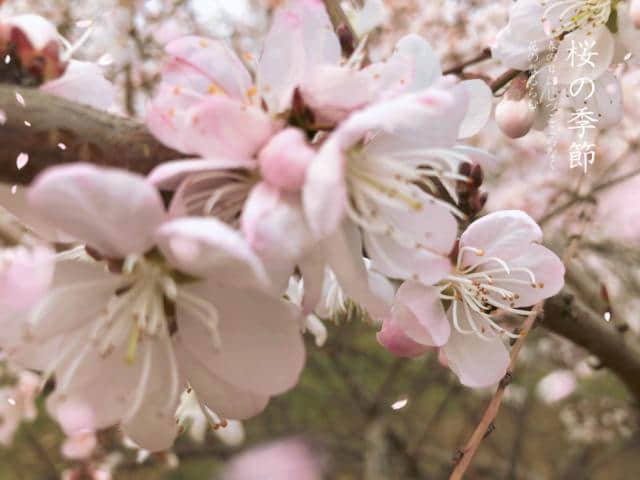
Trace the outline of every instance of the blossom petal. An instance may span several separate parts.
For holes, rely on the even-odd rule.
[[[165,224],[158,230],[157,237],[158,245],[167,260],[176,268],[190,274],[203,277],[212,276],[223,279],[227,285],[264,285],[268,283],[266,273],[262,264],[240,233],[218,220],[213,218],[185,217],[174,220]]]
[[[469,100],[467,112],[461,125],[460,124],[459,138],[468,138],[478,133],[487,123],[491,115],[493,100],[493,95],[488,85],[483,81],[478,79],[462,81],[457,88],[463,88],[467,91],[467,95]]]
[[[453,327],[449,339],[442,349],[450,369],[458,376],[463,385],[473,388],[484,388],[498,383],[506,374],[510,359],[509,354],[500,337],[496,336],[490,339],[484,339],[474,333],[463,334]]]
[[[253,188],[245,204],[241,220],[241,229],[250,246],[262,260],[268,270],[281,279],[279,291],[283,291],[285,287],[297,261],[311,245],[313,241],[310,231],[307,227],[299,195],[283,192],[262,181]]]
[[[345,178],[345,157],[339,143],[330,139],[322,147],[309,167],[303,191],[303,203],[307,220],[314,234],[320,238],[329,236],[338,228],[343,219],[347,204],[347,188]]]
[[[532,218],[524,212],[517,210],[506,210],[491,213],[473,222],[463,233],[460,238],[460,249],[467,246],[483,250],[483,254],[479,255],[468,251],[464,253],[462,265],[468,266],[489,257],[497,257],[505,261],[518,256],[524,248],[533,242],[540,242],[542,238],[542,232],[540,228]]]
[[[44,246],[37,246],[32,249],[18,247],[5,251],[4,265],[0,269],[0,304],[2,312],[0,318],[9,312],[23,310],[33,305],[40,300],[47,290],[53,277],[55,265],[54,251]]]
[[[144,393],[140,400],[137,410],[129,410],[121,426],[123,433],[141,447],[152,452],[166,450],[171,447],[178,432],[178,428],[173,415],[177,406],[179,397],[179,388],[175,388],[179,383],[173,385],[166,379],[172,367],[166,351],[159,342],[166,342],[172,348],[170,340],[165,339],[160,341],[150,340],[138,346],[139,350],[146,348],[151,348],[150,371],[147,378],[140,378],[138,388],[144,388]],[[140,385],[144,382],[144,386]]]
[[[116,86],[105,78],[100,67],[96,63],[71,60],[66,69],[64,75],[54,80],[49,81],[43,84],[40,88],[45,92],[99,109],[106,110],[115,105],[116,101]]]
[[[216,350],[207,331],[198,320],[192,317],[183,303],[179,301],[177,307],[179,340],[205,365],[211,373],[238,388],[262,395],[271,395],[283,392],[294,386],[304,363],[305,355],[296,308],[292,305],[255,290],[229,289],[217,283],[200,283],[185,287],[192,294],[206,299],[214,305],[218,312],[219,321],[218,328],[221,344],[220,348]],[[219,279],[224,282],[224,275]]]
[[[415,357],[423,355],[433,348],[416,342],[409,337],[393,318],[388,318],[382,323],[382,328],[376,335],[377,341],[391,353],[400,357]]]
[[[245,101],[252,83],[250,74],[242,62],[231,48],[224,43],[218,40],[195,36],[185,36],[172,41],[166,45],[165,51],[174,58],[163,72],[163,82],[167,82],[173,86],[196,92],[204,96],[220,91],[238,101]]]
[[[161,197],[155,188],[142,177],[121,170],[95,167],[87,164],[76,164],[49,168],[35,180],[28,193],[28,199],[36,213],[61,230],[108,257],[122,258],[130,254],[142,254],[153,246],[153,237],[156,230],[166,217]]]
[[[447,341],[450,334],[450,325],[439,297],[439,290],[434,287],[424,285],[418,282],[409,280],[404,282],[397,291],[392,310],[394,322],[400,327],[409,338],[421,344],[429,346],[443,346]]]
[[[340,44],[322,2],[314,0],[299,0],[277,10],[274,16],[271,28],[265,39],[263,52],[260,59],[258,71],[259,89],[271,112],[279,113],[289,108],[294,87],[302,85],[308,72],[316,65],[339,65],[341,57]]]
[[[235,386],[212,373],[202,358],[198,356],[179,338],[176,343],[176,355],[181,370],[197,394],[200,401],[217,414],[225,418],[231,418],[240,420],[249,418],[258,414],[266,407],[270,397],[243,390]]]
[[[186,122],[186,140],[190,146],[190,150],[204,157],[237,159],[244,161],[256,154],[274,132],[275,126],[270,117],[259,109],[251,106],[247,106],[224,96],[217,95],[207,99],[190,109]]]

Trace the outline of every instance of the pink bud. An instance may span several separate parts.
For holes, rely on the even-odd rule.
[[[290,192],[299,192],[305,181],[307,167],[316,153],[307,143],[303,132],[295,128],[287,128],[273,137],[258,155],[258,159],[262,175],[267,183],[274,187]]]
[[[420,344],[414,341],[407,336],[400,327],[395,324],[392,319],[388,319],[383,322],[382,329],[378,332],[376,337],[379,343],[391,353],[400,357],[416,357],[422,355],[431,349],[432,347]]]
[[[636,28],[640,28],[640,0],[631,0],[629,13],[632,21]]]
[[[535,109],[530,108],[526,97],[519,100],[514,100],[507,98],[503,98],[496,107],[495,114],[495,120],[502,132],[506,135],[512,138],[519,138],[527,134],[533,125],[535,118]]]

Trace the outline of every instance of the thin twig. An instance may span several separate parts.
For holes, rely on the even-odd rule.
[[[510,382],[512,373],[515,369],[516,361],[526,338],[543,308],[544,300],[535,305],[531,312],[526,319],[520,336],[512,348],[510,356],[510,363],[505,376],[501,381],[484,414],[465,447],[460,451],[460,455],[449,480],[461,480],[469,466],[477,450],[497,416],[506,388]],[[579,237],[574,237],[569,244],[563,256],[562,262],[566,265],[573,256],[577,247]]]
[[[453,67],[447,69],[443,71],[443,75],[453,74],[457,75],[461,74],[466,67],[479,63],[483,61],[491,58],[491,52],[490,48],[484,48],[481,53],[474,57]]]

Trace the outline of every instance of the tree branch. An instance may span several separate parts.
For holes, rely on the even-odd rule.
[[[81,161],[121,168],[144,174],[160,163],[179,158],[180,154],[161,144],[149,133],[145,125],[135,120],[110,114],[31,88],[17,87],[13,85],[0,85],[0,108],[6,116],[6,123],[0,127],[0,181],[12,184],[27,184],[43,169],[58,164]],[[29,153],[29,162],[21,169],[17,169],[16,158],[22,152]],[[24,106],[15,98],[18,92],[24,100]]]
[[[630,343],[625,336],[611,323],[605,321],[602,314],[595,312],[590,308],[569,289],[565,288],[562,293],[546,301],[542,326],[551,331],[569,339],[599,358],[603,366],[609,368],[625,385],[635,398],[640,405],[640,348]]]

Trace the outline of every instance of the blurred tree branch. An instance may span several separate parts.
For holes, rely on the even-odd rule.
[[[160,163],[179,158],[180,154],[158,142],[139,121],[107,113],[31,88],[17,87],[13,85],[0,85],[0,108],[6,117],[6,123],[0,127],[0,141],[3,146],[0,156],[0,181],[12,184],[27,184],[42,170],[56,164],[81,161],[121,168],[144,174]],[[15,158],[22,152],[29,153],[29,161],[22,169],[18,169]],[[18,93],[24,101],[24,107],[17,99]]]

